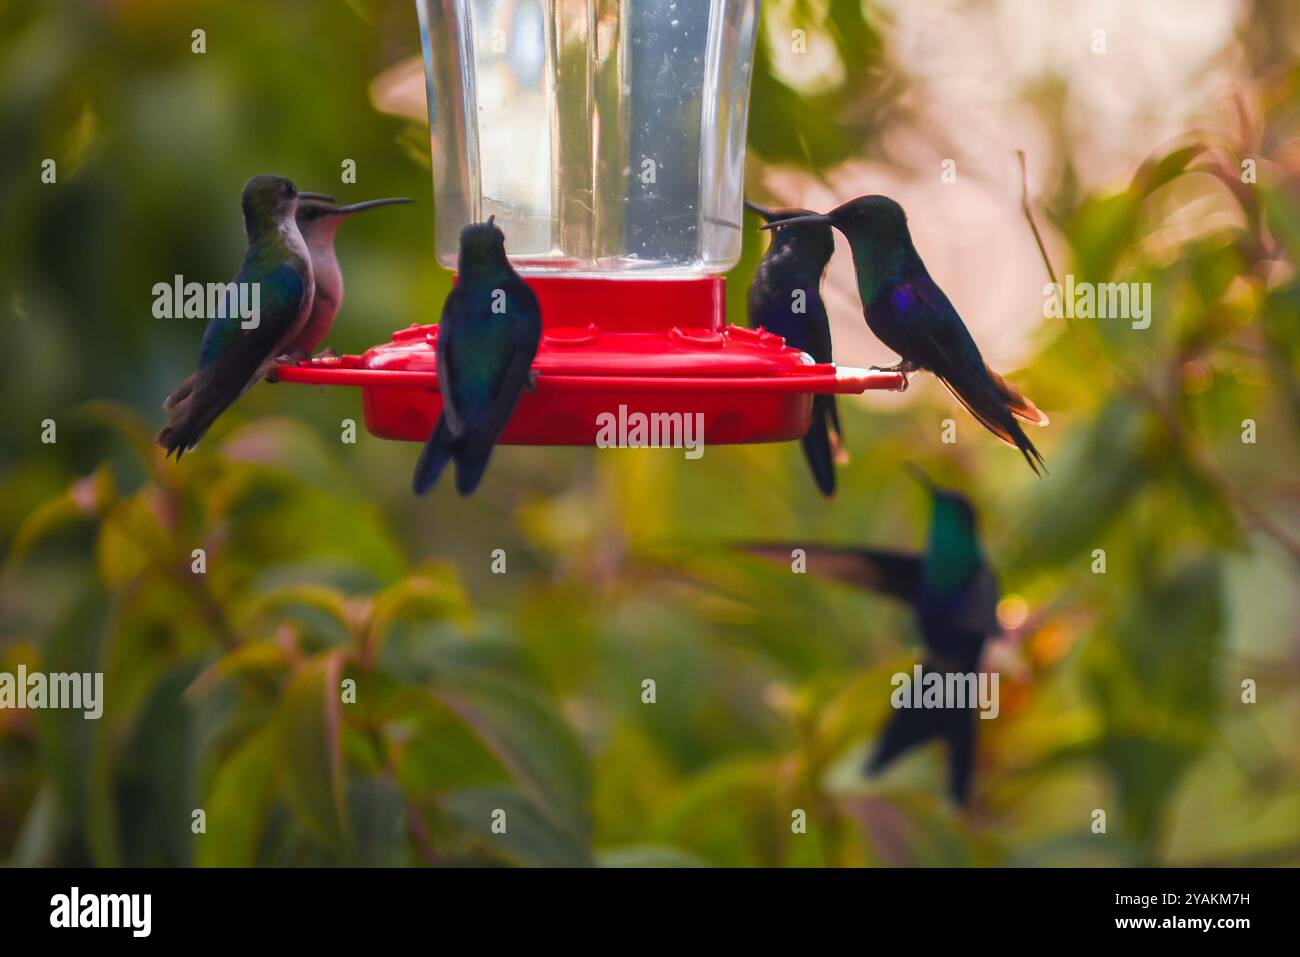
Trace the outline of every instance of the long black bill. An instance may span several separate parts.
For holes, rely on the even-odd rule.
[[[331,212],[337,215],[346,215],[383,206],[413,203],[414,199],[400,197],[398,198],[387,198],[361,202],[339,207]]]
[[[763,224],[760,229],[769,230],[792,225],[805,224],[829,224],[834,225],[834,218],[828,215],[805,215]]]

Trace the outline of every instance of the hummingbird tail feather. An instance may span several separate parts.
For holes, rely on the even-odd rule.
[[[1047,471],[1043,458],[1016,420],[1012,410],[1008,408],[1000,391],[994,386],[992,395],[982,388],[984,403],[979,405],[947,377],[940,375],[939,379],[951,393],[981,425],[1004,443],[1020,451],[1033,471],[1040,477]]]
[[[998,394],[1002,397],[1008,408],[1015,416],[1029,423],[1045,427],[1050,421],[1047,415],[1043,412],[1017,388],[1009,383],[1001,376],[986,365],[986,369]]]
[[[976,714],[972,708],[899,708],[891,716],[865,769],[867,774],[874,775],[882,771],[904,754],[938,737],[944,738],[948,754],[949,794],[958,806],[965,805],[969,799],[974,766]]]
[[[456,488],[460,495],[467,496],[473,493],[482,479],[493,449],[493,443],[469,443],[456,450]]]
[[[423,449],[416,466],[412,482],[413,491],[417,495],[423,495],[436,483],[440,475],[454,454],[453,441],[445,422],[445,416],[440,416],[430,437]]]
[[[813,402],[813,410],[812,421],[802,440],[802,447],[816,483],[822,494],[827,497],[832,497],[835,492],[835,475],[834,458],[828,425],[831,414],[823,400],[834,399],[827,395],[815,395]]]
[[[198,376],[197,372],[187,377],[173,392],[168,395],[163,404],[163,409],[169,411],[191,395]]]
[[[156,442],[166,450],[166,457],[173,455],[179,460],[185,451],[191,450],[206,433],[215,421],[247,388],[244,382],[227,379],[223,381],[213,376],[201,376],[197,374],[186,380],[164,403],[170,414],[166,424],[157,435]]]

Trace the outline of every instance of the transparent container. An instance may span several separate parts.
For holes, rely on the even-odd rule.
[[[428,90],[437,219],[437,255],[444,267],[455,268],[461,226],[493,216],[507,236],[507,252],[520,271],[548,275],[696,275],[726,271],[740,256],[745,138],[759,0],[417,0]]]

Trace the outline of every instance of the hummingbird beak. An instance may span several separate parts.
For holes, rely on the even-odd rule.
[[[827,224],[834,225],[834,218],[829,215],[809,215],[795,217],[774,222],[767,222],[759,228],[766,230],[770,230],[791,225],[806,224]]]
[[[331,202],[335,202],[334,197],[319,193],[311,192],[301,191],[297,194],[300,199],[315,200]]]
[[[409,198],[400,197],[371,200],[340,207],[330,212],[336,215],[347,215],[374,208],[390,205],[405,204],[415,202]]]
[[[913,462],[905,462],[904,466],[909,475],[931,493],[934,494],[938,492],[938,488],[925,472]]]

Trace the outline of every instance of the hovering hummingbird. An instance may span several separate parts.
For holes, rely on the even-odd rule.
[[[310,254],[315,282],[315,290],[311,312],[302,330],[283,350],[290,355],[301,358],[310,357],[329,331],[340,307],[343,293],[343,279],[334,250],[335,235],[342,221],[356,213],[377,207],[414,202],[408,198],[387,198],[340,206],[330,197],[314,194],[298,205],[296,221]]]
[[[995,575],[984,556],[978,534],[976,513],[970,501],[958,492],[936,486],[918,469],[911,470],[932,496],[932,519],[925,554],[849,547],[789,545],[744,545],[749,553],[788,562],[794,548],[804,549],[809,573],[887,595],[908,604],[916,618],[925,651],[922,674],[976,674],[986,638],[1001,632],[996,613],[1000,592]],[[892,714],[866,766],[867,773],[876,774],[912,748],[940,736],[947,741],[950,795],[957,804],[967,803],[973,768],[976,715],[973,708],[899,708]]]
[[[304,327],[312,308],[314,283],[310,254],[294,218],[301,198],[321,198],[319,194],[299,193],[292,182],[280,176],[259,175],[245,183],[241,199],[247,244],[241,267],[233,281],[224,316],[209,317],[201,344],[198,369],[170,394],[163,405],[170,418],[155,440],[177,459],[196,444],[225,409],[264,375],[272,362]],[[257,284],[259,311],[257,324],[245,329],[234,303],[235,288]]]
[[[889,197],[873,195],[856,198],[825,214],[791,218],[762,227],[768,229],[806,223],[826,223],[838,228],[850,242],[865,319],[872,332],[902,360],[890,370],[905,375],[919,370],[932,371],[978,421],[1002,441],[1019,449],[1036,475],[1046,468],[1043,459],[1016,419],[1046,426],[1048,419],[1031,401],[987,366],[959,314],[929,274],[913,244],[902,207]]]
[[[505,254],[504,235],[490,216],[486,223],[471,223],[461,230],[457,283],[444,302],[436,345],[438,382],[444,405],[442,413],[418,461],[413,480],[415,494],[422,494],[432,487],[450,459],[456,462],[456,488],[461,495],[471,495],[481,479],[497,438],[509,420],[523,389],[532,387],[531,366],[541,338],[541,313],[536,296],[511,266]]]
[[[806,353],[819,363],[832,362],[832,346],[827,312],[820,293],[821,280],[834,250],[834,239],[830,225],[809,225],[803,227],[774,231],[771,244],[757,268],[748,292],[748,311],[751,324],[783,337],[789,345]],[[811,423],[802,440],[803,450],[819,489],[828,497],[835,493],[834,453],[841,446],[842,436],[835,396],[827,394],[814,395]],[[745,205],[770,224],[816,215],[805,209],[771,210],[746,201]]]

